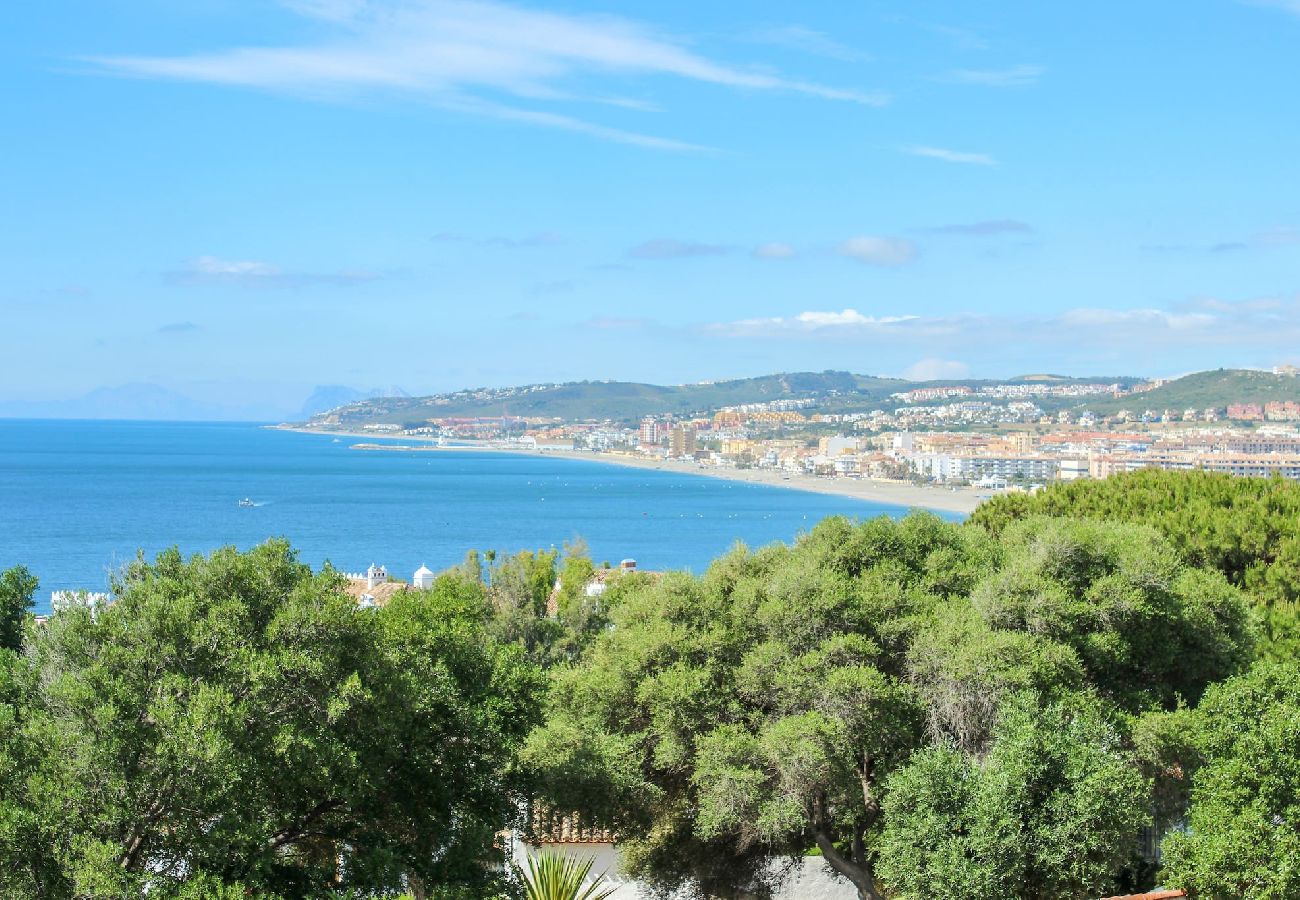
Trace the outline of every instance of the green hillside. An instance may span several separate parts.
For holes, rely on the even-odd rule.
[[[1110,414],[1125,409],[1135,412],[1170,409],[1180,411],[1187,408],[1204,409],[1208,408],[1223,409],[1234,403],[1264,403],[1272,401],[1300,401],[1300,378],[1250,370],[1219,369],[1191,374],[1148,392],[1120,398],[1090,399],[1084,406],[1097,413]]]
[[[721,407],[786,399],[853,397],[863,402],[881,402],[891,393],[915,386],[905,380],[827,371],[822,373],[789,373],[687,385],[665,386],[628,382],[581,382],[493,389],[478,389],[425,397],[381,398],[356,402],[335,410],[343,426],[367,423],[414,424],[441,417],[485,417],[508,416],[633,421],[645,415],[709,413]]]
[[[1074,378],[1051,375],[1030,375],[1004,380],[959,379],[923,382],[835,371],[774,374],[756,377],[667,386],[633,382],[591,381],[498,388],[481,388],[423,397],[386,397],[361,400],[331,410],[341,428],[386,423],[412,427],[436,418],[514,417],[634,422],[646,415],[707,415],[723,407],[788,399],[813,399],[817,410],[829,412],[856,412],[899,405],[890,395],[918,388],[957,385],[975,388],[1012,383],[1136,383],[1141,379],[1108,377]],[[1053,408],[1072,404],[1068,399],[1050,400]],[[318,424],[324,415],[313,418]]]

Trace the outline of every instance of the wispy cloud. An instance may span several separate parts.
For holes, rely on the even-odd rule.
[[[966,50],[983,50],[988,49],[989,43],[984,37],[972,30],[965,28],[940,24],[924,24],[920,26],[943,37],[959,48]]]
[[[334,33],[324,40],[285,46],[245,46],[183,56],[99,56],[86,59],[103,70],[141,77],[191,81],[269,90],[321,99],[349,98],[374,91],[409,95],[448,110],[587,134],[601,139],[669,150],[700,150],[695,144],[607,126],[529,104],[577,101],[638,107],[640,101],[606,96],[611,77],[663,76],[728,88],[785,93],[869,105],[882,105],[888,99],[880,94],[785,77],[766,69],[733,66],[709,59],[638,21],[610,16],[564,14],[483,0],[285,0],[281,4]],[[600,78],[601,91],[587,96],[574,86],[584,75]]]
[[[865,331],[879,332],[896,329],[921,320],[918,316],[907,315],[878,317],[861,314],[857,309],[847,308],[839,311],[805,311],[789,317],[755,318],[712,324],[705,327],[711,332],[733,337],[775,337],[797,335],[812,335],[817,333],[850,332],[859,333]]]
[[[1246,5],[1279,9],[1300,17],[1300,0],[1240,0]]]
[[[1214,324],[1218,317],[1208,312],[1174,312],[1152,308],[1139,309],[1077,308],[1066,312],[1059,317],[1060,324],[1073,328],[1114,328],[1118,326],[1152,326],[1181,331],[1205,328]]]
[[[903,148],[903,152],[916,156],[941,160],[949,163],[968,164],[988,166],[996,165],[997,161],[987,154],[970,152],[966,152],[931,146],[915,145]]]
[[[779,46],[798,51],[841,61],[860,61],[869,58],[868,54],[838,41],[823,32],[797,25],[760,27],[747,33],[742,37],[749,42]]]
[[[1256,244],[1263,246],[1287,246],[1300,245],[1300,227],[1290,226],[1275,226],[1258,232],[1253,236],[1252,241]],[[1296,0],[1299,5],[1300,0]]]
[[[890,267],[903,265],[913,260],[919,251],[912,241],[902,238],[867,236],[852,237],[841,243],[837,249],[840,255],[870,265]]]
[[[188,262],[182,268],[164,273],[166,280],[181,285],[232,285],[248,288],[293,288],[320,285],[347,286],[378,280],[378,274],[357,270],[344,270],[328,273],[287,271],[276,265],[262,261],[228,260],[212,256],[200,256]]]
[[[1023,64],[1003,69],[957,69],[947,74],[943,80],[963,84],[992,87],[1008,88],[1028,86],[1037,83],[1046,70],[1043,66]]]
[[[1007,219],[1000,220],[986,220],[969,223],[952,224],[930,227],[923,229],[927,234],[969,236],[991,236],[1003,234],[1030,234],[1034,232],[1033,227],[1022,221]]]
[[[724,255],[732,250],[729,246],[666,238],[660,238],[644,242],[630,249],[627,254],[633,258],[647,260],[668,260],[686,258]]]
[[[768,242],[755,247],[752,253],[753,258],[768,260],[784,260],[791,259],[797,256],[797,252],[793,246],[787,243],[777,242]]]
[[[1300,228],[1292,226],[1273,226],[1255,232],[1246,238],[1229,239],[1207,244],[1189,243],[1162,243],[1142,245],[1141,249],[1149,252],[1164,253],[1196,253],[1225,254],[1254,249],[1271,249],[1300,245]]]
[[[1300,298],[1263,297],[1237,301],[1203,298],[1165,308],[1145,307],[1079,307],[1055,313],[998,315],[959,313],[933,315],[899,314],[866,315],[852,308],[839,311],[807,311],[784,317],[750,318],[704,325],[705,332],[729,338],[867,341],[886,340],[893,346],[915,346],[923,351],[943,347],[960,352],[1005,344],[1012,340],[1073,347],[1085,344],[1099,347],[1168,345],[1283,344],[1300,340]],[[928,356],[921,362],[931,362],[938,357]]]

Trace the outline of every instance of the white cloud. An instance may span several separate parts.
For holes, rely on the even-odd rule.
[[[756,258],[770,260],[784,260],[794,258],[798,252],[790,244],[778,242],[770,242],[757,246],[754,250],[752,255]]]
[[[280,47],[248,46],[190,55],[93,57],[89,60],[105,69],[129,75],[241,86],[326,98],[376,91],[408,94],[445,109],[582,133],[608,140],[670,150],[701,149],[692,144],[605,126],[556,112],[516,104],[580,99],[635,106],[640,102],[603,96],[606,84],[615,76],[667,76],[730,88],[789,93],[869,105],[888,102],[883,95],[784,77],[765,69],[735,67],[706,58],[639,22],[611,16],[564,14],[482,0],[285,0],[283,5],[335,32],[328,40]],[[583,75],[600,79],[602,96],[585,98],[572,95],[573,83]],[[500,95],[515,99],[515,103],[502,103]]]
[[[1261,359],[1280,358],[1300,346],[1300,298],[1299,294],[1238,299],[1200,298],[1162,308],[1084,307],[1052,312],[1024,313],[864,314],[853,308],[836,311],[807,311],[790,315],[719,322],[700,326],[700,330],[721,339],[806,344],[843,345],[877,359],[904,357],[919,360],[905,372],[907,377],[928,380],[961,377],[958,360],[996,368],[1008,360],[1019,359],[1025,365],[1050,367],[1070,361],[1076,366],[1139,366],[1172,353],[1191,358],[1226,360],[1224,353],[1238,354],[1248,347]]]
[[[897,266],[905,264],[914,259],[917,254],[916,245],[911,241],[900,238],[865,236],[849,238],[839,246],[838,251],[841,255],[868,264],[880,266]]]
[[[224,277],[243,278],[272,278],[280,276],[282,272],[279,267],[268,263],[252,261],[236,261],[224,260],[211,256],[200,256],[190,264],[190,270],[195,276],[220,278]]]
[[[912,155],[940,160],[953,163],[993,166],[997,164],[996,160],[987,154],[979,153],[965,152],[930,146],[917,145],[904,148],[904,152]]]
[[[375,280],[379,277],[374,273],[358,270],[343,270],[331,273],[289,272],[274,264],[259,261],[231,260],[205,255],[191,260],[179,270],[164,273],[166,279],[174,283],[188,285],[206,285],[229,284],[245,287],[286,288],[320,285],[347,286]]]
[[[798,25],[788,25],[759,28],[747,33],[744,37],[750,42],[780,46],[799,51],[842,61],[860,61],[868,58],[867,54],[837,41],[822,32]]]
[[[929,381],[949,379],[962,379],[969,376],[970,368],[967,364],[959,361],[931,357],[919,360],[902,372],[905,379],[916,381]]]
[[[1061,324],[1068,327],[1103,328],[1135,325],[1146,327],[1162,327],[1175,330],[1182,330],[1202,328],[1216,324],[1218,318],[1212,314],[1197,312],[1180,313],[1156,309],[1138,309],[1122,310],[1098,308],[1080,308],[1067,311],[1059,317]]]
[[[861,332],[889,330],[921,321],[921,317],[909,315],[875,317],[862,314],[857,309],[848,308],[838,311],[805,311],[789,317],[754,318],[708,325],[706,329],[713,332],[736,337],[774,337],[779,336]]]
[[[994,87],[1019,87],[1035,84],[1046,71],[1042,66],[1022,64],[1005,69],[991,70],[958,69],[950,73],[945,80],[972,85]]]

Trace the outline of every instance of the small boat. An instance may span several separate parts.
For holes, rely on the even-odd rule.
[[[257,505],[249,498],[245,497],[238,502],[238,506],[242,508],[252,508]]]

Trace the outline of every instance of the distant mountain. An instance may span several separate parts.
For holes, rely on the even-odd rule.
[[[54,401],[16,401],[0,403],[0,417],[166,420],[216,420],[233,418],[229,411],[213,404],[196,401],[184,395],[157,385],[144,383],[134,383],[113,387],[98,388],[80,397]]]
[[[309,397],[305,400],[299,412],[299,416],[303,419],[309,419],[319,414],[368,397],[367,393],[347,386],[339,385],[326,385],[316,387]]]
[[[344,385],[325,385],[316,387],[304,403],[298,414],[300,418],[306,420],[318,415],[360,400],[388,397],[395,398],[406,398],[410,395],[400,387],[394,386],[363,391]]]

